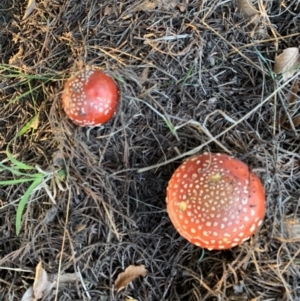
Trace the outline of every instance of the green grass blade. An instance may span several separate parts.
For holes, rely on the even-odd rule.
[[[27,91],[11,100],[7,105],[7,106],[13,104],[17,102],[23,98],[31,94],[32,94],[32,92],[37,90],[42,86],[40,85],[36,87],[31,90],[32,91]]]
[[[8,185],[12,185],[28,182],[36,180],[33,178],[26,178],[24,179],[20,179],[8,180],[0,181],[0,185],[4,186]]]
[[[275,75],[270,64],[261,53],[255,46],[255,51],[259,57],[265,64],[266,65],[270,75],[271,75],[271,76],[273,80],[275,79]]]
[[[172,124],[170,120],[166,116],[162,114],[151,105],[145,101],[141,99],[136,98],[136,100],[137,100],[143,103],[149,107],[151,109],[159,116],[163,119],[170,131],[174,136],[177,136],[176,130],[174,126]]]
[[[9,149],[9,145],[8,145],[6,150],[6,154],[8,158],[11,162],[11,163],[15,165],[17,169],[31,170],[34,168],[31,166],[21,162],[14,158],[12,154],[10,153]]]
[[[7,147],[6,150],[6,154],[9,160],[15,165],[17,169],[21,169],[30,170],[35,169],[31,166],[21,162],[14,158],[12,154],[10,153],[9,148],[11,142],[10,142]],[[39,115],[37,114],[30,120],[26,123],[16,135],[12,141],[18,137],[19,137],[26,133],[30,128],[36,124],[37,120],[39,117]]]
[[[178,83],[182,81],[182,85],[184,86],[189,78],[193,75],[192,74],[194,67],[192,66],[188,71],[186,75],[185,75],[183,79],[179,80]]]
[[[17,176],[24,176],[32,178],[35,178],[40,175],[40,173],[30,174],[21,172],[17,167],[10,167],[5,165],[1,163],[0,164],[0,172],[7,171],[8,171]]]
[[[23,211],[27,203],[30,196],[35,188],[42,182],[43,178],[41,175],[40,177],[36,178],[32,184],[31,184],[22,197],[20,201],[17,209],[16,220],[16,235],[19,235],[21,226],[21,223]]]
[[[6,78],[16,78],[18,79],[23,78],[29,80],[40,80],[45,81],[54,80],[58,80],[62,77],[60,75],[56,74],[48,74],[45,76],[46,75],[32,74],[28,74],[21,71],[21,69],[19,69],[10,65],[2,64],[0,64],[0,70],[7,71],[10,73],[8,74],[1,75]]]

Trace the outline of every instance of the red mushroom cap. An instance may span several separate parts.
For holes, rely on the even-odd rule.
[[[250,171],[246,164],[225,154],[211,154],[205,153],[200,155],[189,158],[175,171],[170,180],[167,189],[167,211],[172,222],[179,233],[185,238],[192,243],[203,248],[218,250],[231,248],[240,244],[246,240],[255,232],[262,222],[265,211],[265,195],[263,187],[258,177]]]
[[[118,99],[118,90],[116,85],[112,78],[100,71],[96,70],[85,70],[75,76],[67,80],[64,86],[64,90],[62,96],[62,102],[63,108],[67,116],[75,123],[80,126],[93,126],[100,125],[110,120],[113,115],[114,114]]]

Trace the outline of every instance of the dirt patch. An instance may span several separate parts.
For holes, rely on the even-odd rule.
[[[7,147],[17,160],[32,167],[21,175],[14,174],[8,169],[1,169],[0,180],[26,178],[26,174],[43,173],[43,179],[31,195],[23,212],[20,234],[16,237],[16,210],[31,181],[0,187],[0,300],[20,300],[28,287],[33,284],[35,267],[41,261],[48,274],[80,272],[82,279],[75,283],[64,283],[44,300],[129,300],[129,296],[141,301],[176,300],[296,300],[300,299],[299,276],[299,237],[287,237],[284,231],[287,216],[294,223],[299,217],[300,138],[298,126],[280,124],[282,114],[289,115],[287,99],[292,83],[281,82],[272,72],[275,56],[288,47],[298,47],[300,43],[299,25],[300,7],[297,1],[254,4],[261,17],[260,24],[247,19],[238,11],[235,1],[168,1],[164,2],[126,1],[66,0],[38,1],[31,14],[22,20],[27,5],[2,0],[0,6],[0,162],[9,167],[13,166],[7,158]],[[204,151],[228,153],[247,163],[263,182],[267,196],[267,212],[262,228],[255,236],[240,246],[226,251],[207,251],[192,245],[179,236],[168,218],[165,205],[166,186],[173,172],[186,156]],[[102,70],[114,78],[120,90],[120,100],[117,113],[109,123],[96,128],[80,128],[67,119],[61,107],[61,93],[64,81],[72,73],[87,66]],[[112,288],[116,277],[130,265],[146,265],[147,276],[136,279],[125,289],[116,294]],[[28,128],[20,137],[15,136],[26,124]],[[60,178],[56,171],[64,169],[66,174]]]

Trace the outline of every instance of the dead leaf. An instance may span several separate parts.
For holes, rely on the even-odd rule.
[[[84,224],[77,224],[75,227],[75,233],[78,233],[82,231],[86,228],[86,225]]]
[[[107,5],[104,10],[104,15],[108,16],[112,15],[115,11],[115,7],[113,6],[111,6]]]
[[[285,49],[281,54],[276,57],[273,71],[274,71],[275,74],[282,74],[282,78],[284,82],[285,81],[289,79],[289,78],[293,76],[300,64],[300,60],[299,49],[296,47],[292,47]]]
[[[292,120],[294,127],[298,127],[296,126],[300,125],[300,114],[299,114],[292,119]]]
[[[42,298],[43,294],[44,291],[49,289],[49,285],[48,278],[46,271],[42,268],[42,264],[41,262],[37,265],[36,269],[35,280],[34,279],[33,290],[35,299],[39,299]]]
[[[136,4],[136,3],[131,7],[129,7],[126,14],[122,19],[126,20],[132,16],[132,13],[140,11],[147,11],[157,9],[155,8],[160,9],[164,8],[164,9],[168,10],[178,7],[183,13],[185,10],[189,0],[185,0],[185,5],[180,4],[175,0],[145,0],[140,3]]]
[[[266,39],[270,37],[268,33],[267,26],[265,24],[261,24],[261,25],[256,26],[255,30],[252,31],[250,35],[255,40],[253,41],[258,41]],[[259,20],[258,18],[257,21]]]
[[[291,90],[287,98],[288,103],[289,105],[287,109],[289,115],[294,116],[296,116],[291,118],[292,124],[293,122],[294,127],[296,127],[300,125],[300,111],[299,107],[294,108],[298,102],[299,96],[297,95],[300,90],[299,87],[299,81],[297,77],[293,83]],[[292,129],[291,123],[287,121],[288,117],[286,115],[282,115],[279,121],[280,124],[290,130]]]
[[[127,267],[124,272],[120,273],[115,281],[114,285],[114,289],[118,291],[118,292],[123,289],[131,282],[140,276],[146,276],[147,272],[146,268],[145,270],[145,265],[136,266],[132,265],[131,265]]]
[[[155,9],[160,3],[160,0],[155,0],[151,2],[147,0],[145,1],[144,1],[136,6],[132,11],[134,12],[135,11],[146,11]]]
[[[76,272],[77,273],[67,273],[60,275],[59,280],[59,284],[72,283],[78,281],[80,278],[80,273]],[[53,280],[53,282],[57,282],[58,278],[58,277],[57,273],[56,275],[50,275]]]
[[[243,15],[245,19],[249,19],[256,18],[256,16],[259,16],[259,14],[254,5],[252,0],[237,0],[237,6],[241,14]]]
[[[291,129],[291,125],[287,121],[288,118],[286,114],[293,115],[294,115],[293,112],[290,112],[295,106],[297,98],[297,94],[299,90],[299,81],[298,79],[294,79],[296,80],[294,81],[288,96],[287,97],[288,106],[286,109],[286,111],[288,111],[283,113],[279,120],[279,124],[289,129]],[[296,119],[294,124],[294,120],[292,119],[294,126],[297,126],[298,120],[299,117],[297,116],[293,118],[297,118]]]
[[[25,13],[23,17],[23,20],[27,18],[33,11],[36,5],[36,4],[35,0],[28,0],[27,8],[26,9]]]
[[[179,8],[179,5],[176,0],[161,0],[162,5],[166,8],[164,9],[176,8],[178,6]]]
[[[300,218],[296,218],[290,217],[291,218],[286,217],[283,222],[283,229],[284,233],[288,239],[300,239]]]
[[[178,4],[178,7],[181,12],[185,12],[186,11],[186,7],[187,6],[183,5]]]
[[[63,151],[59,150],[55,151],[52,155],[52,161],[53,166],[58,167],[62,167],[60,168],[64,167],[65,163],[64,164],[65,160],[65,157]]]
[[[30,286],[26,291],[21,300],[22,301],[34,301],[33,290],[32,286],[31,288]]]
[[[53,288],[55,284],[55,282],[50,282],[48,281],[48,277],[46,272],[42,267],[41,261],[37,266],[36,269],[35,278],[33,286],[27,289],[22,298],[21,301],[35,301],[43,297],[43,295],[47,294]]]
[[[135,299],[129,296],[130,297],[126,297],[125,300],[126,301],[139,301]]]
[[[146,82],[148,79],[149,71],[149,67],[145,67],[142,72],[139,78],[139,82],[142,84]]]
[[[297,79],[295,79],[291,88],[291,90],[287,98],[288,103],[293,107],[295,105],[295,101],[297,98],[297,94],[299,91],[299,80]]]
[[[68,273],[60,275],[60,277],[59,278],[57,274],[50,274],[49,277],[48,277],[47,273],[42,267],[41,261],[36,267],[36,271],[35,278],[33,286],[29,287],[24,294],[21,300],[22,301],[36,301],[45,296],[49,294],[52,289],[54,288],[57,283],[58,277],[59,279],[59,284],[69,283],[76,282],[80,277],[78,273]],[[51,281],[47,280],[49,279],[47,278],[51,279]]]

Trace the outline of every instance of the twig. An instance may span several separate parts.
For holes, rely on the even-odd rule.
[[[138,173],[144,172],[153,169],[158,168],[165,165],[175,161],[184,157],[193,155],[198,152],[205,146],[209,144],[222,136],[234,128],[243,121],[250,117],[252,114],[260,108],[271,99],[275,96],[277,92],[285,87],[289,83],[295,79],[296,77],[300,75],[300,71],[292,77],[290,79],[280,86],[271,94],[264,100],[244,116],[237,121],[226,129],[217,135],[212,139],[211,139],[197,147],[175,157],[165,161],[148,167],[142,168],[137,170]]]
[[[228,45],[233,49],[242,57],[246,60],[253,66],[257,69],[261,71],[262,73],[266,73],[265,72],[261,67],[257,65],[248,57],[244,54],[237,48],[234,46],[229,42],[221,35],[215,30],[208,25],[204,20],[201,20],[202,24],[208,29],[211,31],[221,39]]]
[[[66,235],[67,229],[66,229],[69,219],[69,211],[71,199],[71,189],[69,189],[68,200],[66,214],[64,231],[62,243],[61,249],[61,253],[59,259],[59,263],[57,277],[56,290],[55,297],[54,301],[57,301],[58,299],[58,293],[60,278],[61,271],[62,261],[64,250],[65,243],[66,239]]]
[[[34,271],[30,270],[27,270],[19,268],[14,268],[4,267],[0,266],[0,270],[9,270],[19,272],[24,272],[31,273]]]
[[[80,271],[79,266],[77,266],[77,270],[81,283],[85,293],[86,293],[87,296],[90,301],[91,299],[91,297],[88,291],[84,282],[84,280]]]
[[[144,40],[144,43],[147,44],[152,42],[167,41],[182,39],[188,38],[193,36],[191,35],[193,34],[180,34],[182,35],[166,36],[154,39],[141,38],[137,38],[137,39],[141,39]]]

